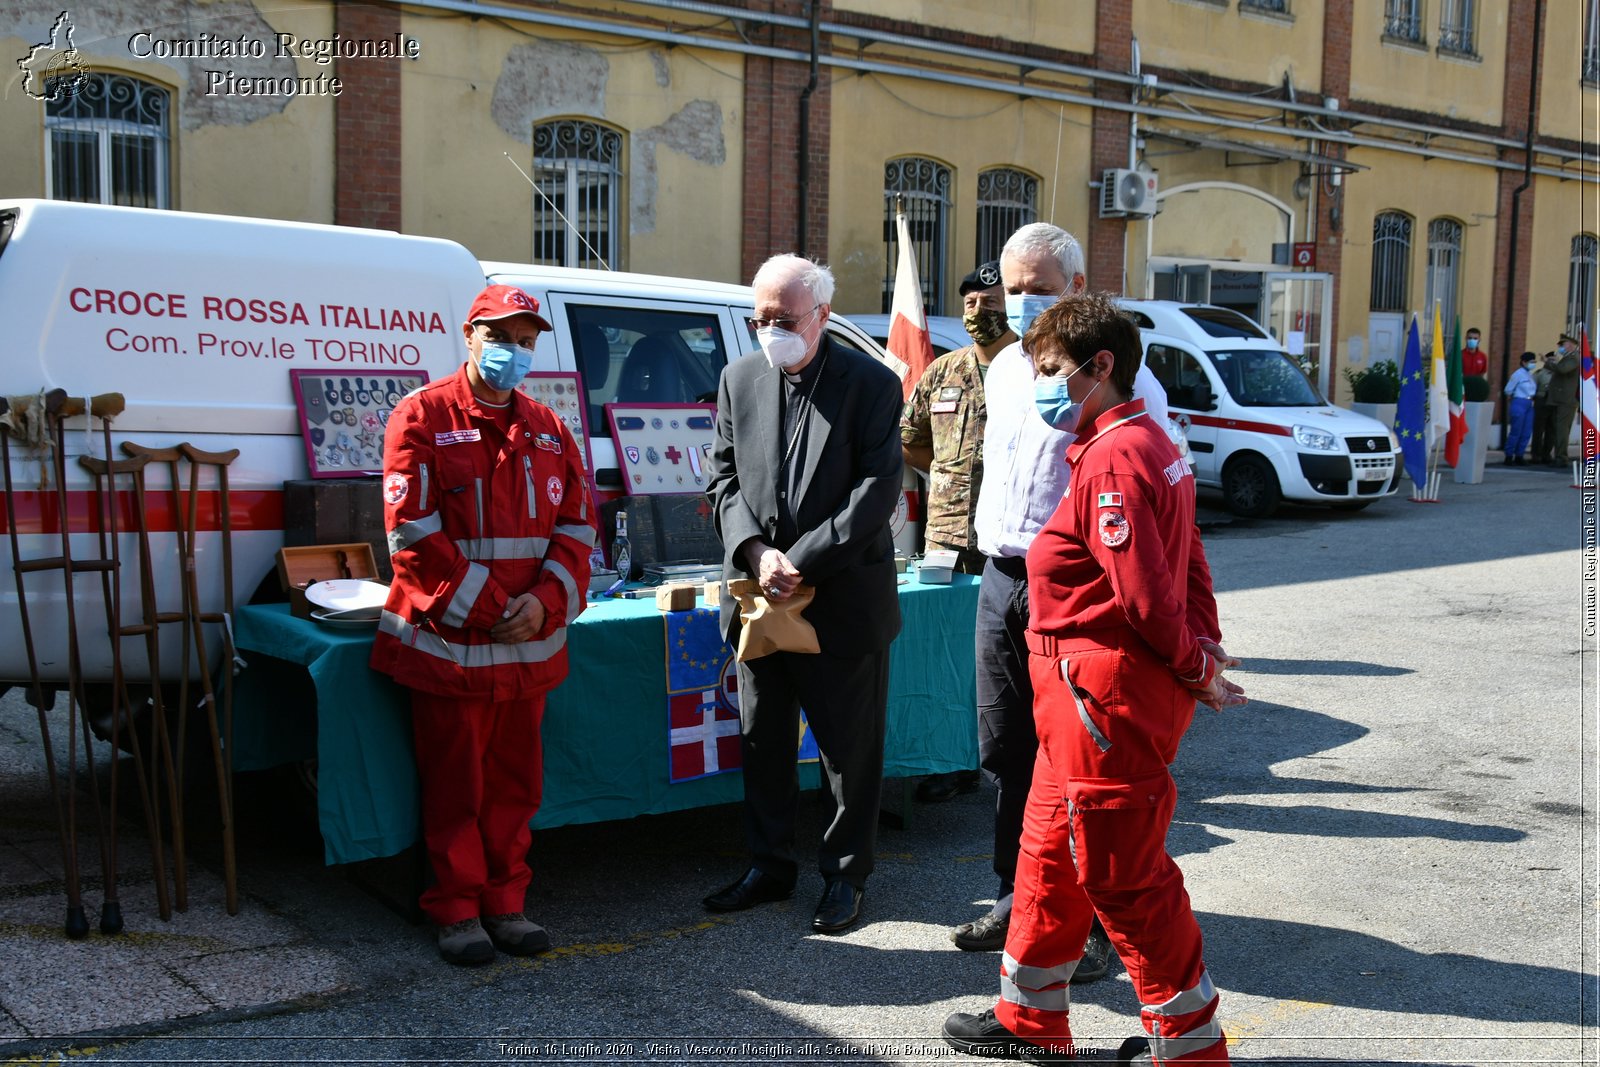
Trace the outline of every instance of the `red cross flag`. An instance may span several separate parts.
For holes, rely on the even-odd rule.
[[[934,358],[934,354],[923,307],[923,295],[908,224],[903,210],[897,210],[898,262],[893,290],[892,313],[887,350],[906,367],[902,373],[903,399],[909,400],[918,381]]]
[[[1581,430],[1581,453],[1585,464],[1593,463],[1600,454],[1600,391],[1597,387],[1597,370],[1586,327],[1580,327],[1579,332],[1581,359],[1580,386]]]

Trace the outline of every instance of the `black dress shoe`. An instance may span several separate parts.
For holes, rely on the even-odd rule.
[[[735,881],[702,899],[703,906],[710,911],[721,912],[741,911],[762,903],[788,899],[793,893],[793,883],[786,883],[753,867]]]
[[[811,924],[813,931],[828,933],[840,932],[854,925],[859,920],[861,903],[864,891],[842,880],[833,880],[828,882],[820,900]]]
[[[1014,1035],[1000,1023],[992,1009],[977,1015],[966,1013],[955,1013],[946,1018],[941,1034],[950,1046],[965,1054],[994,1058],[1020,1060],[1032,1063],[1071,1062],[1074,1058],[1070,1051],[1065,1053],[1053,1053],[1048,1049]]]

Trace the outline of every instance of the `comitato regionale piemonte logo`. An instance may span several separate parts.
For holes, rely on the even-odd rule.
[[[22,88],[29,97],[41,101],[56,102],[81,92],[88,82],[88,72],[73,42],[74,27],[68,11],[62,11],[52,24],[49,39],[33,46],[16,64],[23,73]]]

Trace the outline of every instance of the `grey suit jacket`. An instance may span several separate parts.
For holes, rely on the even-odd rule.
[[[777,479],[782,449],[782,375],[757,353],[738,358],[723,369],[719,389],[716,434],[708,493],[724,548],[723,580],[753,576],[738,550],[749,538],[761,538],[783,551],[817,594],[803,616],[816,628],[820,647],[827,655],[850,656],[886,649],[901,628],[891,522],[901,491],[902,465],[899,431],[901,385],[894,373],[870,357],[825,338],[828,358],[816,383],[795,513],[800,536],[791,546],[777,543]],[[729,642],[738,642],[739,610],[723,588],[721,627]]]

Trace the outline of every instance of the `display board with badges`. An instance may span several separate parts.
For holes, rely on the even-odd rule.
[[[716,405],[712,404],[607,403],[605,407],[628,495],[644,495],[703,492],[710,478],[710,455],[714,442]]]
[[[291,376],[311,478],[344,478],[382,473],[384,434],[391,413],[398,400],[429,381],[427,372],[419,370],[393,371],[330,372],[321,370],[291,370]]]
[[[586,471],[592,471],[588,441],[587,404],[584,394],[580,390],[579,375],[568,372],[534,372],[527,374],[517,389],[550,408],[567,427],[574,437]]]

